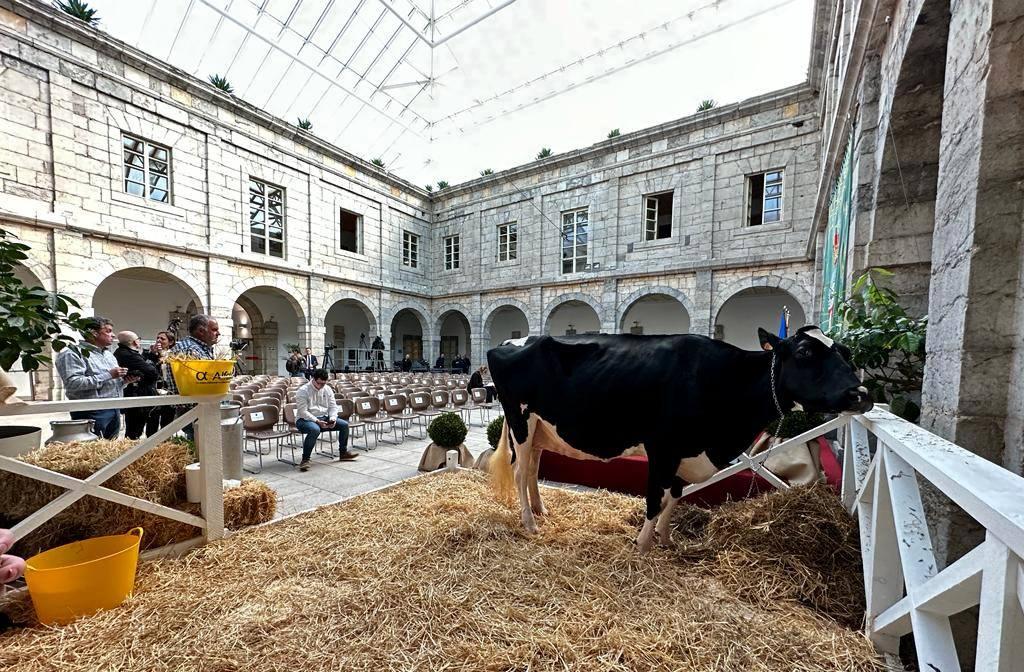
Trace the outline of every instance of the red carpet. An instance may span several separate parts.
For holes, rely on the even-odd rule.
[[[647,457],[623,457],[604,462],[597,460],[578,460],[544,450],[542,454],[539,474],[541,479],[605,489],[632,495],[645,496],[647,480]],[[688,503],[706,507],[715,506],[729,500],[738,500],[774,490],[772,485],[748,469],[733,475],[685,498]],[[841,468],[826,441],[819,436],[819,457],[828,483],[838,492],[841,484]]]

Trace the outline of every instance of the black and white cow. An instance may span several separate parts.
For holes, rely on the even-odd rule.
[[[661,543],[667,543],[671,510],[679,498],[683,482],[702,482],[736,458],[779,413],[801,407],[808,412],[866,412],[872,402],[849,364],[849,350],[826,336],[816,327],[805,327],[783,340],[759,328],[760,342],[771,350],[751,351],[698,335],[663,336],[605,335],[570,337],[541,336],[509,341],[487,353],[489,369],[505,416],[505,428],[491,464],[492,479],[500,493],[511,496],[513,477],[510,435],[514,445],[515,476],[524,527],[531,533],[537,530],[535,515],[546,514],[536,481],[543,448],[579,458],[610,459],[643,448],[649,461],[645,523],[637,540],[641,552],[650,549],[656,527]]]

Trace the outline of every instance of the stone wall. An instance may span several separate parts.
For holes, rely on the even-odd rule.
[[[299,341],[321,352],[326,339],[324,317],[337,300],[356,300],[369,316],[371,334],[389,343],[393,317],[404,308],[412,309],[422,326],[426,358],[436,357],[443,315],[458,310],[469,324],[472,361],[483,361],[491,315],[504,305],[522,309],[532,333],[544,333],[551,314],[561,302],[577,300],[593,306],[603,332],[618,332],[627,306],[650,292],[674,297],[686,309],[693,333],[712,334],[715,315],[730,294],[749,286],[783,287],[810,314],[813,276],[802,246],[811,225],[818,142],[816,101],[807,86],[794,87],[623,136],[448,189],[433,199],[416,187],[45,5],[21,0],[0,0],[0,82],[6,133],[0,156],[0,222],[33,246],[30,268],[45,282],[73,296],[90,312],[96,287],[109,275],[139,266],[165,273],[166,280],[190,288],[200,307],[230,326],[233,306],[248,290],[273,291],[295,312]],[[125,193],[122,181],[122,140],[125,133],[171,149],[171,200],[166,204]],[[284,188],[286,229],[283,259],[251,251],[247,208],[250,177]],[[769,170],[784,171],[782,222],[753,228],[746,224],[748,175]],[[589,209],[588,270],[563,275],[560,266],[560,214],[575,207]],[[643,240],[644,195],[672,192],[672,236],[656,241]],[[517,259],[497,263],[497,226],[514,220],[519,226]],[[341,209],[360,215],[358,251],[340,250]],[[443,239],[460,235],[460,268],[443,270]],[[403,233],[420,236],[417,267],[402,264]]]

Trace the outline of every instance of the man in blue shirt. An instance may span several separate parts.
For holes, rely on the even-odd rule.
[[[109,319],[98,317],[88,318],[86,330],[83,334],[85,339],[76,350],[65,348],[56,356],[55,365],[64,386],[66,397],[71,400],[90,399],[116,399],[122,397],[125,383],[135,382],[134,378],[129,377],[127,369],[119,365],[110,348],[114,340],[113,324]],[[105,439],[115,439],[120,431],[120,408],[71,412],[71,419],[93,419],[92,431]]]
[[[198,314],[189,319],[189,336],[176,342],[169,352],[185,354],[193,358],[209,360],[214,359],[213,345],[217,343],[219,336],[219,326],[216,320],[205,314]],[[168,390],[170,394],[180,394],[172,374],[168,379]],[[183,432],[189,440],[194,440],[194,427],[192,423],[183,428]],[[188,411],[190,406],[179,406],[178,416]]]

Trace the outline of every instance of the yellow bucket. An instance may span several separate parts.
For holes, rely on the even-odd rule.
[[[232,377],[235,363],[233,360],[170,360],[170,367],[180,394],[188,396],[217,395],[227,394],[229,388],[229,384]]]
[[[25,578],[39,621],[44,624],[64,624],[99,610],[117,607],[133,591],[140,544],[144,529],[137,527],[122,535],[104,536],[66,544],[31,557],[26,562]]]

